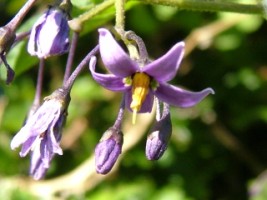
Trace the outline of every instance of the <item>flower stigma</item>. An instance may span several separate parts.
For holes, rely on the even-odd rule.
[[[150,78],[147,74],[140,72],[136,73],[135,73],[132,79],[132,101],[130,105],[131,110],[132,108],[133,114],[132,123],[135,124],[136,120],[137,113],[141,108],[143,102],[144,102],[149,91],[150,82]]]

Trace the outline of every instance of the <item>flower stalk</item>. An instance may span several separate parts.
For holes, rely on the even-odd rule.
[[[263,5],[259,4],[243,4],[230,2],[222,1],[217,1],[197,0],[199,1],[191,0],[178,0],[180,1],[174,0],[138,0],[141,1],[147,4],[171,6],[172,7],[176,7],[180,9],[189,10],[199,11],[220,12],[230,12],[246,14],[258,14],[262,15],[264,14],[264,10]]]
[[[118,30],[116,31],[120,33],[122,32],[123,34],[125,27],[125,0],[116,0],[115,3],[116,16],[115,21],[115,29]]]
[[[37,0],[28,0],[24,5],[19,11],[13,19],[6,25],[10,30],[15,31],[16,29],[19,25],[25,16],[31,8],[33,5]]]
[[[216,1],[198,0],[199,1],[191,0],[178,0],[180,1],[174,0],[137,0],[142,3],[157,5],[162,5],[174,7],[184,10],[204,11],[213,12],[230,12],[244,14],[250,14],[267,15],[263,5],[261,3],[257,4],[244,4],[229,2],[220,1]],[[98,14],[113,6],[116,0],[108,0],[101,3],[97,5],[93,8],[77,17],[69,21],[70,28],[76,31],[81,31],[82,29],[83,23],[87,21]]]
[[[93,55],[94,56],[99,50],[99,45],[97,45],[94,49],[90,51],[80,63],[75,69],[68,79],[64,84],[63,87],[68,91],[70,91],[71,88],[74,83],[74,82],[76,78],[84,68],[89,62]]]
[[[43,82],[44,70],[44,65],[45,67],[44,63],[45,63],[44,59],[40,59],[39,64],[37,79],[35,94],[34,100],[30,110],[28,114],[28,117],[26,118],[30,118],[36,111],[40,105],[41,103],[41,98]]]
[[[78,32],[74,32],[73,34],[71,43],[69,52],[67,62],[65,71],[64,76],[63,83],[67,83],[66,82],[68,79],[70,75],[71,71],[71,70],[73,63],[75,52],[77,46],[79,35],[79,33]]]
[[[116,0],[107,0],[105,1],[104,1],[100,4],[97,5],[88,11],[69,21],[69,25],[72,30],[75,31],[80,32],[82,29],[84,23],[93,17],[107,9],[114,5],[115,1]]]

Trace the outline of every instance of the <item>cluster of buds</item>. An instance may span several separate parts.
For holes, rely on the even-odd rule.
[[[122,119],[123,119],[124,106],[122,103],[118,116],[114,125],[106,131],[104,133],[100,141],[97,145],[95,149],[95,165],[97,173],[106,174],[111,171],[119,156],[122,152],[123,138],[123,134],[121,130]],[[164,153],[166,149],[172,133],[172,128],[170,114],[169,105],[163,102],[163,110],[161,114],[161,110],[160,103],[161,102],[157,101],[157,111],[156,120],[154,124],[152,125],[151,129],[147,138],[146,147],[146,156],[148,160],[158,160]]]

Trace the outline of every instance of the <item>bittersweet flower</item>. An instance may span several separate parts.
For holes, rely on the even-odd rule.
[[[11,149],[15,150],[14,149],[22,145],[20,153],[20,157],[25,157],[32,150],[32,157],[31,161],[30,174],[36,179],[44,178],[43,177],[50,165],[50,163],[55,154],[63,155],[63,153],[61,148],[59,144],[61,137],[62,128],[66,119],[67,109],[70,99],[69,92],[61,88],[50,95],[51,96],[46,97],[44,102],[27,120],[25,124],[21,129],[14,137],[11,142]]]
[[[113,91],[125,92],[125,105],[129,110],[133,112],[133,123],[135,123],[137,113],[151,112],[153,105],[154,95],[162,102],[175,106],[184,108],[193,106],[200,102],[205,97],[209,94],[213,94],[214,92],[211,88],[207,88],[199,92],[192,92],[166,83],[174,78],[181,62],[184,52],[184,42],[180,42],[173,46],[166,54],[152,62],[143,63],[136,60],[131,59],[129,55],[122,49],[107,29],[101,28],[99,31],[99,35],[100,54],[103,62],[106,67],[112,74],[102,74],[95,71],[96,58],[92,58],[90,62],[90,70],[94,79],[101,85],[106,88]]]

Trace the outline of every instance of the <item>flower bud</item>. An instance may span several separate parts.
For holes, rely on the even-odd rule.
[[[172,132],[172,127],[171,122],[170,113],[169,113],[163,117],[158,121],[155,122],[150,131],[150,133],[147,138],[146,147],[146,156],[148,160],[158,160],[163,154],[167,148],[168,143]]]
[[[95,150],[95,161],[96,169],[97,173],[103,174],[107,174],[112,168],[117,160],[122,151],[123,137],[121,130],[111,127],[104,133],[100,141],[96,147]]]
[[[35,55],[41,58],[46,58],[50,56],[60,55],[67,52],[69,49],[69,34],[68,17],[66,13],[62,10],[58,8],[50,7],[39,19],[34,25],[31,31],[28,46],[28,51],[31,55]]]

